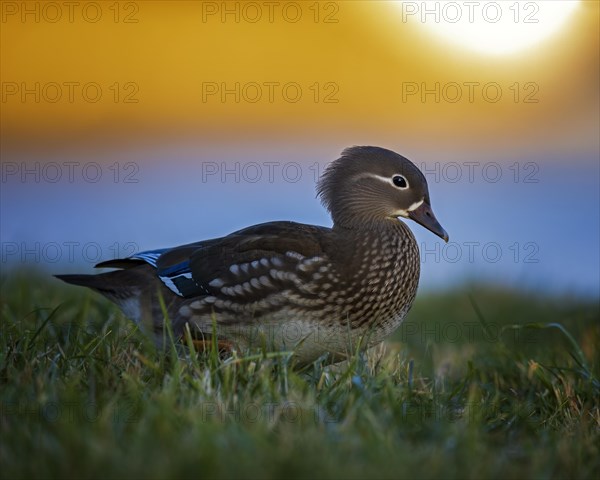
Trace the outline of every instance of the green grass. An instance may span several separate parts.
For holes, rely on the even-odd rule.
[[[335,367],[314,364],[302,371],[291,370],[288,356],[219,359],[215,352],[202,356],[172,350],[160,352],[108,302],[82,289],[66,287],[50,278],[25,272],[1,280],[0,398],[0,477],[5,478],[366,478],[597,478],[600,473],[600,315],[597,301],[538,296],[491,288],[468,288],[437,295],[421,295],[405,323],[388,343]]]

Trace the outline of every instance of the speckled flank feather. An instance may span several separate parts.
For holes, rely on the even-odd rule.
[[[121,268],[117,271],[91,276],[62,276],[62,280],[95,289],[119,305],[128,316],[148,330],[156,333],[157,343],[163,339],[163,317],[158,296],[163,296],[175,335],[181,336],[187,323],[196,337],[211,337],[215,323],[219,338],[227,341],[240,350],[267,345],[274,349],[293,349],[299,362],[309,362],[326,353],[334,360],[342,359],[346,353],[353,350],[359,338],[365,337],[364,347],[378,343],[396,329],[410,308],[415,297],[419,279],[419,253],[415,239],[406,224],[396,218],[397,213],[430,201],[424,177],[412,163],[393,152],[375,147],[356,147],[348,150],[326,170],[318,186],[318,192],[335,221],[332,228],[286,222],[273,222],[252,226],[224,237],[168,249],[139,253],[127,259],[105,262],[99,266]],[[402,175],[401,189],[394,186],[393,175]]]

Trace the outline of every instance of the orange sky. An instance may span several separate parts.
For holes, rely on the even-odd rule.
[[[276,2],[271,22],[263,1],[261,18],[252,24],[255,12],[243,2],[229,2],[227,8],[239,9],[240,21],[232,14],[221,20],[223,2],[99,2],[102,17],[94,23],[95,9],[82,10],[88,2],[77,2],[71,13],[64,6],[60,15],[42,2],[28,2],[23,22],[23,2],[3,2],[0,27],[2,96],[0,126],[3,156],[32,151],[55,152],[82,145],[96,149],[184,141],[223,143],[252,140],[262,142],[335,143],[389,142],[443,148],[455,144],[467,151],[477,151],[491,144],[530,151],[562,150],[586,153],[598,151],[599,3],[585,0],[567,25],[549,39],[523,53],[497,57],[472,53],[439,40],[415,22],[403,23],[397,2],[299,2],[302,16],[295,24],[280,9],[288,2]],[[408,85],[445,86],[451,81],[463,87],[463,98],[455,103],[407,94]],[[495,81],[502,89],[502,98],[496,103],[487,102],[477,85],[473,103],[466,99],[465,81],[483,85]],[[235,90],[238,82],[239,102],[231,92],[222,101],[222,87]],[[524,103],[526,93],[531,93],[538,103]],[[515,103],[515,83],[521,96]],[[93,102],[100,88],[101,98]]]

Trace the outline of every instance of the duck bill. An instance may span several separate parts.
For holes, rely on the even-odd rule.
[[[424,202],[417,208],[408,212],[408,217],[413,220],[444,240],[447,243],[449,239],[449,235],[440,224],[437,220],[429,204]]]

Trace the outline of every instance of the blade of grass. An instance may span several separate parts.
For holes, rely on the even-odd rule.
[[[40,326],[36,331],[30,340],[27,348],[28,350],[34,347],[34,342],[40,334],[44,328],[56,313],[62,305],[63,304],[59,304],[57,307],[55,307],[49,315]],[[38,309],[37,311],[44,310],[42,309]]]

